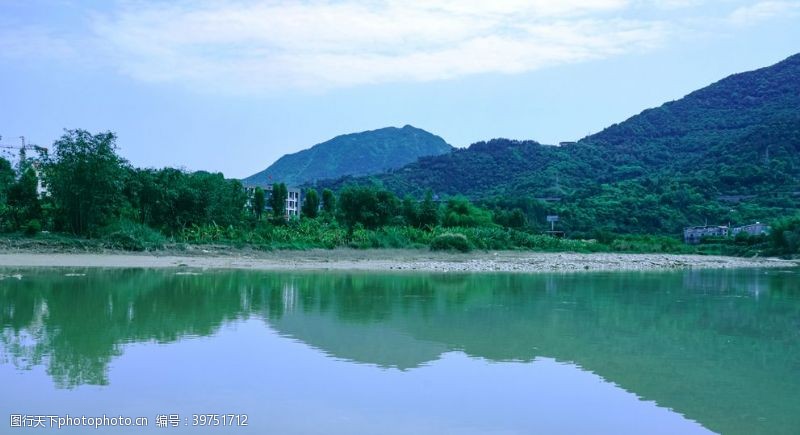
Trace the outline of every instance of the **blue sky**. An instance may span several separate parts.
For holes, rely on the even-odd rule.
[[[298,151],[339,134],[409,124],[429,130],[457,147],[496,137],[537,140],[544,143],[574,140],[735,73],[767,66],[800,51],[800,0],[539,0],[491,2],[475,0],[264,1],[234,0],[118,1],[0,0],[0,133],[7,144],[23,135],[31,142],[48,146],[67,128],[117,132],[121,154],[136,166],[218,170],[231,177],[244,177],[265,168],[283,154]]]

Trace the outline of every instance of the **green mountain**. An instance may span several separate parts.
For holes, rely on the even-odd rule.
[[[289,185],[311,184],[318,180],[333,179],[345,176],[360,176],[379,173],[406,165],[423,156],[439,155],[450,152],[452,148],[440,137],[421,129],[407,125],[401,128],[391,127],[357,133],[342,135],[299,152],[283,156],[265,170],[244,179],[244,183],[262,183],[283,182]]]
[[[642,113],[573,144],[562,146],[542,145],[536,142],[498,139],[477,143],[441,156],[427,157],[390,173],[371,177],[341,179],[329,186],[375,183],[400,194],[420,195],[427,188],[443,196],[460,194],[481,202],[507,207],[519,207],[528,212],[528,219],[536,224],[542,223],[545,214],[561,214],[563,228],[574,231],[607,230],[621,232],[653,232],[672,233],[687,225],[709,223],[741,223],[753,220],[768,220],[797,210],[800,199],[800,55],[795,55],[773,66],[731,76],[680,99]]]

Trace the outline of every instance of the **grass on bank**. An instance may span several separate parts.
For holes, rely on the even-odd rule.
[[[361,249],[425,249],[464,252],[475,250],[525,250],[537,252],[573,252],[582,253],[605,252],[754,256],[769,253],[770,241],[767,237],[740,237],[729,239],[709,239],[698,245],[687,245],[677,238],[653,235],[633,235],[597,234],[595,238],[556,238],[551,236],[496,226],[478,227],[436,227],[430,230],[407,226],[387,226],[376,229],[368,229],[358,225],[350,230],[333,221],[303,219],[292,221],[284,225],[274,225],[268,222],[259,222],[251,228],[213,225],[189,226],[171,237],[142,224],[121,220],[103,228],[98,236],[90,239],[62,234],[21,232],[6,235],[1,244],[15,249],[28,250],[94,251],[112,250],[131,251],[157,251],[166,249],[181,250],[192,245],[212,245],[261,250],[293,250],[346,248]]]

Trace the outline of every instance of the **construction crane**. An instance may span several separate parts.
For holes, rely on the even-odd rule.
[[[34,144],[26,144],[24,136],[20,136],[21,142],[20,146],[11,145],[7,145],[0,143],[0,149],[19,150],[20,154],[23,154],[25,150],[31,150],[35,151],[41,155],[39,156],[46,156],[48,153],[48,148],[39,146]],[[0,135],[0,141],[2,141],[2,135]]]
[[[7,149],[12,149],[23,150],[21,149],[29,150],[33,150],[40,153],[47,154],[48,150],[48,148],[35,145],[17,146],[0,144],[0,148]]]

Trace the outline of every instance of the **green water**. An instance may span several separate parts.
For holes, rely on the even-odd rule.
[[[796,270],[706,271],[548,275],[499,275],[336,273],[279,273],[236,271],[128,270],[0,269],[0,433],[25,433],[42,429],[10,427],[10,415],[118,415],[149,418],[148,427],[66,428],[67,433],[145,433],[150,432],[261,433],[459,433],[800,433],[800,273]],[[248,415],[247,426],[192,427],[194,413]],[[155,428],[159,414],[178,414],[179,428]]]

